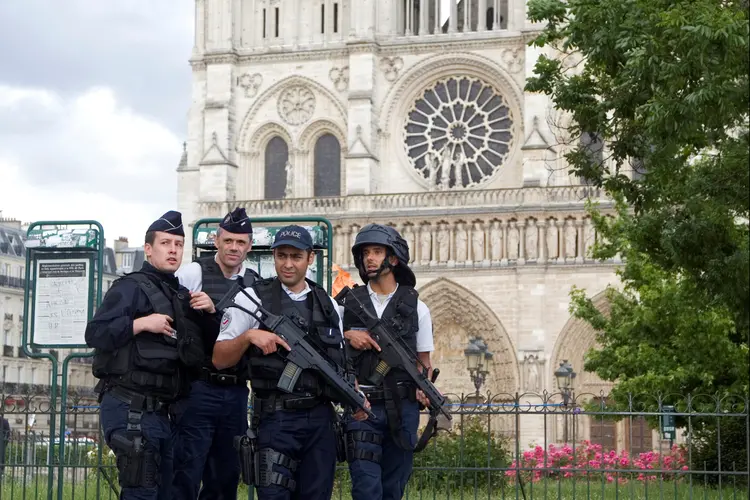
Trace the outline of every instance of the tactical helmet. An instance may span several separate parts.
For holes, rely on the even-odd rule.
[[[356,236],[352,251],[354,262],[364,283],[369,281],[362,257],[362,247],[366,245],[381,245],[389,249],[398,260],[398,264],[392,269],[397,282],[403,285],[412,287],[416,285],[416,279],[414,274],[408,266],[410,258],[408,245],[405,239],[392,227],[379,224],[368,224],[361,229]],[[384,265],[389,265],[386,257]]]

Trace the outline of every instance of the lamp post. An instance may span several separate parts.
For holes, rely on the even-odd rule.
[[[561,392],[563,400],[563,404],[566,408],[571,401],[574,388],[574,381],[576,374],[568,360],[563,360],[563,361],[554,373],[557,381],[558,387]],[[566,444],[568,439],[568,413],[567,410],[564,414],[564,421],[563,438]]]
[[[493,357],[493,353],[489,351],[485,342],[480,338],[470,338],[469,343],[464,352],[467,359],[467,367],[472,381],[475,387],[475,395],[478,401],[480,389],[484,383],[489,372],[487,369],[489,362]]]

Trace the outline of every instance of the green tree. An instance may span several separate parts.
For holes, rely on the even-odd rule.
[[[593,214],[599,235],[594,257],[606,258],[620,252],[626,264],[618,271],[624,290],[608,292],[611,308],[607,315],[599,314],[583,290],[574,290],[572,312],[596,328],[601,349],[588,353],[585,369],[618,383],[612,396],[622,403],[626,392],[710,393],[748,390],[749,278],[748,220],[750,209],[748,110],[750,104],[747,2],[708,0],[529,0],[529,19],[546,24],[532,44],[545,48],[526,90],[548,94],[558,109],[572,116],[571,137],[593,132],[607,144],[608,156],[600,161],[585,145],[574,146],[566,156],[572,172],[611,193],[618,203],[615,218]],[[581,61],[572,67],[565,60]]]

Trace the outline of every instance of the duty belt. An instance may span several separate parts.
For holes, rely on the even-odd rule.
[[[135,391],[133,391],[117,386],[113,386],[106,391],[115,398],[131,406],[130,410],[167,414],[170,404],[170,403],[153,396],[145,396]],[[136,408],[132,407],[134,401],[138,401],[143,399],[143,403],[140,408]]]
[[[267,413],[284,410],[302,410],[311,409],[325,402],[324,398],[313,396],[271,394],[269,397],[263,398],[258,397],[254,398],[254,405],[253,412],[257,411],[260,413]]]
[[[203,381],[220,386],[247,386],[247,379],[231,374],[216,372],[204,367],[200,372],[198,378]]]
[[[380,387],[371,387],[361,386],[360,388],[371,404],[377,404],[385,402],[385,391]],[[411,385],[401,385],[400,383],[397,387],[398,396],[403,399],[407,399],[412,402],[416,401],[416,388]]]

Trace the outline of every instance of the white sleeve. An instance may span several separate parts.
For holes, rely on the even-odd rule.
[[[330,297],[335,311],[336,309],[339,319],[339,328],[343,336],[344,331],[343,328],[343,320],[342,322],[343,314],[343,307],[338,304],[332,297]]]
[[[192,292],[197,292],[202,290],[202,271],[199,262],[193,262],[179,269],[175,274],[179,281],[179,283]]]
[[[231,340],[238,337],[246,331],[250,329],[257,329],[259,325],[258,320],[249,314],[235,307],[227,307],[221,321],[220,331],[218,336],[216,342]],[[256,312],[257,306],[243,294],[239,292],[235,299],[235,303],[252,312]],[[260,301],[252,288],[247,288],[244,290],[256,300]]]
[[[432,327],[431,314],[429,309],[424,302],[418,299],[418,306],[417,308],[419,329],[417,333],[417,352],[432,352],[434,348],[433,331]]]

